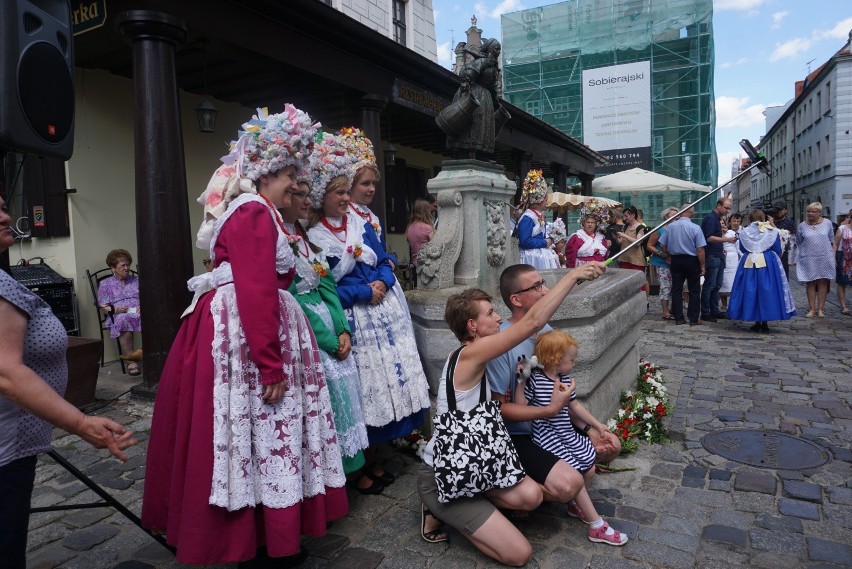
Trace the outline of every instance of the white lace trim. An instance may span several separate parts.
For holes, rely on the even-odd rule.
[[[392,422],[401,420],[430,406],[427,381],[419,358],[407,306],[400,302],[396,284],[380,305],[357,304],[346,311],[354,331],[352,338],[352,353],[357,363],[361,384],[361,398],[366,425],[380,427]]]
[[[353,270],[357,261],[375,267],[378,260],[376,253],[362,241],[364,233],[347,229],[345,242],[341,242],[330,230],[320,223],[310,229],[308,233],[310,241],[322,248],[327,257],[334,257],[339,259],[338,263],[332,270],[332,275],[337,282]],[[356,244],[361,246],[362,254],[356,259],[353,254],[346,251],[350,247],[354,248]],[[347,219],[347,224],[353,223],[351,219]],[[335,224],[340,221],[330,221]]]
[[[289,507],[308,497],[324,493],[326,487],[341,488],[345,482],[327,388],[324,380],[320,356],[301,308],[289,292],[279,290],[280,317],[279,336],[284,363],[282,370],[286,378],[286,391],[280,402],[274,405],[264,404],[261,397],[264,389],[259,371],[250,356],[238,310],[230,263],[224,262],[211,273],[191,282],[196,291],[211,285],[217,288],[210,306],[214,327],[212,352],[214,369],[213,436],[214,463],[209,503],[232,511],[260,504],[276,508]],[[210,248],[211,259],[219,235],[224,224],[238,207],[251,201],[263,204],[271,214],[277,230],[276,270],[280,275],[294,268],[295,258],[285,234],[278,225],[275,212],[256,194],[242,194],[231,202],[223,215],[217,220]]]
[[[530,219],[534,222],[534,226],[531,235],[534,236],[544,233],[545,228],[543,220],[538,217],[532,210],[528,209],[524,213],[522,217],[526,217]]]
[[[215,262],[215,245],[224,224],[237,209],[242,205],[249,202],[256,202],[262,204],[270,214],[277,232],[276,255],[276,270],[279,274],[283,274],[294,268],[295,264],[295,256],[290,246],[286,235],[279,226],[277,220],[278,213],[269,207],[265,200],[256,194],[245,193],[232,200],[227,209],[216,221],[210,245],[209,255],[211,260]]]
[[[594,237],[588,235],[585,231],[581,229],[574,233],[584,244],[577,250],[577,257],[593,257],[597,253],[604,255],[606,254],[607,250],[603,243],[604,236],[600,233],[596,232]]]
[[[366,220],[362,217],[358,216],[357,213],[349,212],[360,221],[360,225],[362,226],[366,223],[370,224],[370,225],[380,242],[383,229],[379,219],[371,210],[368,206],[358,204],[350,203],[351,208],[369,216],[369,220]],[[377,229],[372,227],[373,222],[377,225]],[[365,231],[366,227],[364,227]]]
[[[327,387],[324,381],[319,353],[310,334],[306,319],[295,299],[285,291],[279,291],[281,322],[279,333],[283,354],[287,356],[283,369],[287,378],[284,396],[276,405],[265,404],[261,397],[264,389],[258,369],[250,357],[241,323],[233,283],[217,288],[211,307],[214,326],[213,354],[214,376],[213,448],[214,452],[213,474],[209,503],[232,511],[261,504],[275,508],[287,508],[306,498],[324,493],[326,487],[342,487],[345,481]]]

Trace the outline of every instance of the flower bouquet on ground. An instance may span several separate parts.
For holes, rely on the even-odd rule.
[[[615,417],[606,422],[608,427],[621,441],[623,454],[634,452],[638,447],[638,442],[657,443],[667,440],[663,420],[672,410],[664,380],[659,368],[644,360],[640,360],[636,392],[623,391],[621,395],[620,408]]]
[[[396,447],[405,450],[410,450],[414,452],[418,458],[422,459],[429,439],[425,438],[420,430],[416,429],[410,434],[401,438],[394,439],[391,444]]]

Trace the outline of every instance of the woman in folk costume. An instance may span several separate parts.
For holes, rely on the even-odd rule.
[[[308,554],[300,545],[300,535],[324,536],[328,522],[348,513],[344,473],[319,351],[305,315],[288,289],[294,274],[295,259],[277,209],[289,205],[289,193],[296,189],[296,172],[309,156],[316,130],[307,114],[288,104],[283,113],[268,115],[262,110],[250,121],[199,201],[205,204],[205,214],[197,245],[208,250],[216,268],[189,281],[197,296],[174,341],[161,376],[150,435],[142,516],[144,526],[163,532],[182,563],[209,564],[250,561],[246,566],[263,567],[300,559]]]
[[[780,258],[782,250],[779,230],[766,221],[763,210],[755,209],[750,216],[751,224],[739,232],[739,243],[744,254],[739,263],[730,297],[727,314],[730,320],[750,320],[756,322],[751,328],[752,331],[769,332],[768,320],[787,320],[796,315],[795,306]]]
[[[373,462],[375,444],[408,435],[421,424],[430,405],[427,381],[421,365],[405,298],[396,282],[389,258],[384,251],[375,228],[370,224],[360,222],[361,217],[350,213],[350,185],[346,177],[329,175],[337,169],[324,160],[314,159],[309,166],[313,182],[311,227],[308,233],[311,242],[322,248],[328,259],[342,305],[346,312],[352,332],[352,351],[357,365],[361,383],[361,399],[371,450],[366,455],[367,465],[356,487],[362,494],[378,494],[395,478]],[[350,157],[358,170],[359,164],[375,164],[371,145],[362,145],[359,151],[353,151],[350,142],[326,133],[316,144],[336,146],[328,155]]]
[[[297,190],[291,194],[290,205],[280,210],[284,224],[283,228],[294,252],[296,274],[289,290],[297,300],[307,316],[319,347],[325,377],[330,395],[338,442],[341,449],[345,474],[355,472],[364,466],[364,450],[369,446],[360,397],[360,383],[357,367],[351,354],[351,330],[337,294],[336,285],[324,253],[320,248],[310,243],[306,231],[299,221],[308,219],[311,201],[309,175],[304,171],[299,177]],[[327,145],[319,144],[314,146],[312,157],[328,158]],[[346,160],[338,174],[348,178],[352,163]]]
[[[375,161],[375,157],[372,143],[362,130],[355,127],[346,127],[340,130],[340,135],[349,155],[355,159],[354,168],[354,176],[352,180],[349,213],[356,218],[355,221],[370,228],[375,232],[384,252],[387,253],[386,235],[381,225],[380,219],[371,211],[370,206],[376,194],[376,185],[380,178],[380,173]],[[392,255],[387,255],[394,269],[398,260]]]
[[[526,209],[518,222],[516,229],[520,250],[520,264],[530,264],[537,269],[545,269],[560,268],[558,257],[551,248],[552,242],[547,236],[545,230],[545,221],[542,212],[545,208],[548,191],[548,186],[541,170],[530,170],[524,181],[521,205]]]
[[[603,262],[606,258],[609,248],[609,242],[605,239],[603,234],[597,230],[598,220],[595,215],[587,214],[582,218],[582,227],[572,234],[565,247],[565,253],[566,267],[571,268],[578,267],[593,261]]]

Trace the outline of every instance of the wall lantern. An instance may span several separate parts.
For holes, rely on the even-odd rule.
[[[203,133],[211,133],[215,132],[216,119],[218,111],[205,96],[195,110],[197,116],[199,131]]]
[[[201,102],[195,109],[198,121],[199,131],[203,133],[211,133],[215,132],[216,117],[218,112],[216,108],[212,104],[207,97],[207,78],[206,55],[206,51],[209,40],[205,39],[200,40],[202,49],[203,65],[203,76],[204,96]]]
[[[387,147],[384,151],[385,166],[396,166],[396,149],[393,144],[388,143]]]

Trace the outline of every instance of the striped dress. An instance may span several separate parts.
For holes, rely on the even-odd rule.
[[[580,472],[585,473],[593,467],[596,459],[596,452],[589,438],[576,431],[573,425],[566,405],[558,414],[548,418],[534,420],[532,438],[534,443],[557,456]],[[526,398],[530,406],[545,407],[550,404],[553,391],[553,381],[540,369],[536,369],[528,380],[524,388]],[[560,375],[560,381],[565,384],[570,384],[570,378],[566,375]],[[571,401],[576,400],[576,392],[571,395]]]

